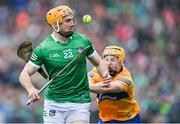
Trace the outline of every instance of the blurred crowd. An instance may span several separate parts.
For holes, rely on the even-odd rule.
[[[75,10],[77,21],[77,30],[80,32],[85,34],[90,37],[97,51],[101,54],[104,47],[108,45],[118,45],[124,47],[127,54],[126,61],[126,65],[132,73],[135,85],[135,96],[141,107],[141,111],[142,121],[150,123],[180,122],[180,106],[179,108],[180,100],[180,76],[180,0],[96,0],[92,1],[78,0],[1,0],[0,5],[0,79],[0,122],[3,123],[17,122],[15,123],[26,122],[30,123],[37,122],[42,122],[42,118],[43,100],[38,101],[30,106],[26,106],[27,94],[23,88],[20,85],[18,78],[20,72],[25,64],[21,59],[17,57],[16,52],[18,45],[23,42],[21,41],[28,40],[32,41],[34,47],[51,32],[51,28],[46,23],[45,18],[46,12],[52,7],[60,5],[68,5]],[[97,119],[97,111],[96,102],[93,98],[91,109],[92,114],[91,118],[91,122],[95,123]],[[82,17],[85,14],[90,14],[93,18],[93,22],[90,24],[83,24]],[[43,78],[37,74],[33,76],[33,78],[35,84],[40,87],[43,83]],[[88,65],[88,70],[92,68],[92,65]]]

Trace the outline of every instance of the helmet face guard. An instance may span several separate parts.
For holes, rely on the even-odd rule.
[[[119,60],[120,63],[121,61],[124,65],[125,57],[125,52],[123,48],[121,47],[113,46],[109,46],[105,48],[103,52],[103,59],[105,56],[112,55],[116,56]]]
[[[116,56],[117,57],[119,62],[123,64],[119,66],[121,66],[123,65],[125,60],[125,52],[123,48],[121,47],[113,46],[109,46],[105,48],[103,52],[103,58],[107,56]],[[109,68],[109,74],[113,77],[118,73],[120,72],[112,69],[113,68]],[[122,71],[122,67],[121,68],[121,70],[120,71]]]
[[[60,6],[56,7],[52,9],[47,12],[46,17],[47,22],[53,29],[55,31],[66,37],[68,37],[72,35],[73,33],[73,31],[66,32],[60,31],[60,25],[62,22],[64,17],[68,16],[69,15],[73,15],[74,19],[73,18],[73,23],[76,24],[76,20],[74,16],[75,16],[73,11],[67,6]]]

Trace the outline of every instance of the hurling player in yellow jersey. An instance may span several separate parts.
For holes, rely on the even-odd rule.
[[[88,74],[89,81],[90,85],[90,88],[91,92],[97,93],[97,100],[99,111],[99,123],[140,123],[140,118],[139,114],[140,110],[139,106],[137,102],[134,98],[134,83],[132,79],[131,75],[129,71],[124,65],[125,56],[125,52],[123,48],[121,47],[113,46],[110,46],[106,47],[103,53],[103,59],[108,66],[110,75],[112,76],[112,79],[110,83],[105,83],[100,76],[97,71],[94,67]]]

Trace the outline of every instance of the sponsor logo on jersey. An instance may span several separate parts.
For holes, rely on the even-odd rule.
[[[57,53],[51,53],[53,54],[49,54],[50,59],[51,58],[55,58],[59,57],[59,54]]]
[[[107,99],[117,101],[117,100],[121,100],[121,99],[129,97],[129,94],[126,92],[120,92],[118,93],[110,93],[98,94],[97,96],[99,100],[99,103],[104,100]]]

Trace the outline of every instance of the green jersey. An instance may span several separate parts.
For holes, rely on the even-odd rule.
[[[90,49],[84,54],[74,62],[66,69],[56,78],[53,80],[51,84],[47,89],[45,93],[45,98],[49,100],[52,100],[58,102],[72,102],[79,103],[90,102],[90,96],[89,85],[87,77],[86,56],[90,56],[94,53],[94,49],[91,42],[90,41],[86,36],[76,32],[74,32],[74,33],[67,43],[62,43],[56,40],[53,34],[49,36],[36,47],[31,56],[29,63],[33,66],[38,68],[43,64],[49,76],[49,80],[52,78],[71,61],[84,49],[90,45]]]

